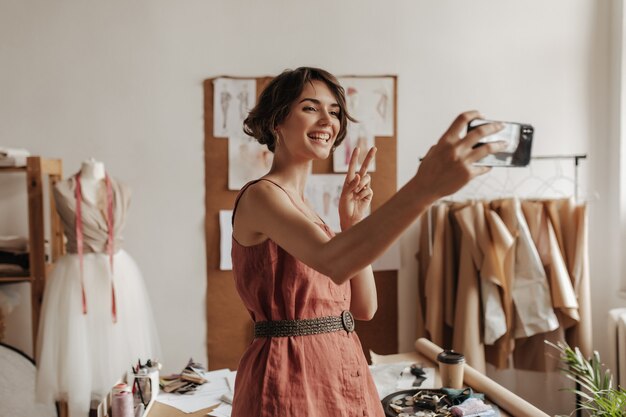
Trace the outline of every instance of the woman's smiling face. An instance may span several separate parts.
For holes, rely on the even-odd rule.
[[[282,148],[293,157],[307,159],[325,159],[329,156],[340,129],[340,114],[341,110],[336,98],[324,81],[314,80],[305,85],[300,95],[293,104],[287,117],[276,128],[279,138],[277,149]]]

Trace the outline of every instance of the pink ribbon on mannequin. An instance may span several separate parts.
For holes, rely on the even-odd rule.
[[[114,225],[113,212],[113,195],[111,182],[108,174],[105,174],[106,193],[107,203],[107,222],[108,236],[106,248],[108,253],[111,273],[112,319],[115,324],[117,321],[117,314],[115,288],[113,279],[114,265],[113,257],[114,251],[114,234],[113,229]],[[75,191],[76,209],[76,217],[75,222],[77,245],[77,249],[79,258],[82,305],[83,314],[87,314],[87,303],[84,285],[83,246],[84,242],[83,231],[82,208],[82,189],[80,179],[80,172],[76,174],[76,187]]]

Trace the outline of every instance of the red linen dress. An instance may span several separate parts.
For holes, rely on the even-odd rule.
[[[232,417],[291,417],[296,416],[319,417],[357,417],[367,416],[384,417],[383,409],[363,353],[360,341],[355,332],[339,331],[314,335],[254,339],[242,357],[237,372],[232,413]],[[269,239],[254,246],[242,246],[233,237],[232,254],[234,279],[240,296],[254,321],[307,319],[328,316],[340,316],[341,312],[350,308],[350,282],[338,286],[328,277],[305,265]],[[247,188],[257,180],[243,186],[235,204],[233,220],[239,198]],[[320,221],[319,226],[332,238],[333,232]],[[283,189],[294,205],[298,207],[287,191]]]

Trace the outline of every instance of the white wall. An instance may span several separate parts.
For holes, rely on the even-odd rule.
[[[619,238],[610,226],[616,215],[609,174],[616,169],[609,163],[614,136],[610,120],[611,8],[615,0],[600,2],[589,0],[476,0],[469,2],[446,0],[386,2],[363,0],[301,2],[297,1],[191,0],[176,2],[161,0],[90,2],[74,0],[0,0],[0,145],[26,147],[34,153],[63,159],[66,175],[77,170],[82,159],[92,156],[105,162],[110,173],[126,181],[135,190],[125,247],[137,260],[149,286],[164,349],[163,360],[170,371],[180,368],[190,356],[205,361],[205,301],[203,122],[203,79],[220,75],[269,75],[302,65],[320,66],[338,74],[398,74],[398,162],[399,184],[406,182],[416,170],[418,160],[459,111],[477,108],[490,118],[531,122],[537,128],[535,154],[588,153],[583,179],[600,198],[592,203],[590,218],[591,259],[596,343],[602,354],[606,351],[603,322],[608,308],[618,303]],[[401,350],[413,349],[415,309],[411,296],[415,284],[415,231],[412,227],[403,238],[403,261],[399,297]],[[20,216],[4,204],[0,206],[0,226]]]

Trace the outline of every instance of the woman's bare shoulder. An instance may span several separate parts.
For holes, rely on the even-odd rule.
[[[233,231],[236,240],[244,245],[250,245],[260,243],[268,238],[261,230],[263,225],[269,223],[273,222],[275,218],[279,217],[289,202],[287,195],[276,185],[269,181],[265,181],[261,180],[249,185],[240,197],[236,208]]]
[[[273,181],[269,179],[263,178],[247,187],[244,193],[241,195],[239,205],[258,207],[258,205],[265,206],[272,206],[278,201],[285,199],[288,201],[288,197],[284,191]]]

